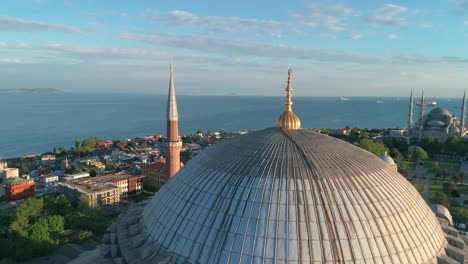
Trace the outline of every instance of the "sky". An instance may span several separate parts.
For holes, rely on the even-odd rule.
[[[250,0],[222,1],[212,0],[188,1],[60,0],[0,0],[0,89],[23,88],[54,88],[69,92],[106,92],[167,94],[170,63],[174,63],[176,90],[178,94],[193,95],[283,95],[289,66],[293,68],[293,89],[296,96],[408,96],[411,90],[416,93],[425,92],[426,96],[439,97],[461,97],[468,84],[468,0],[394,1],[306,1]]]

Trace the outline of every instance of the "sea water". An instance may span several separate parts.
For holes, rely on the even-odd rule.
[[[81,139],[92,136],[110,140],[131,138],[158,133],[165,134],[166,122],[167,96],[142,94],[107,94],[61,93],[45,94],[37,93],[10,93],[2,92],[0,96],[0,158],[14,157],[24,154],[47,152],[58,146],[68,147],[73,146],[75,139]],[[284,110],[284,97],[238,96],[188,96],[178,95],[177,100],[179,115],[179,126],[180,134],[189,134],[198,131],[232,131],[261,129],[274,126],[275,119]],[[293,97],[293,110],[300,117],[303,128],[337,128],[346,126],[364,128],[384,128],[407,127],[409,98],[356,97],[349,101],[343,101],[336,97]],[[439,106],[447,109],[458,118],[460,114],[461,98],[453,99],[436,99]],[[415,104],[414,121],[418,115],[418,108]],[[427,106],[427,111],[433,109]]]

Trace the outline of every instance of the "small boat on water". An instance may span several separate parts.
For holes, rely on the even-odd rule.
[[[429,102],[425,102],[424,106],[425,105],[426,106],[430,106],[432,107],[437,106],[437,102],[435,101],[431,101]],[[420,101],[416,104],[420,106],[421,105],[422,105],[421,101]]]
[[[353,99],[345,97],[344,97],[340,97],[340,100],[345,101],[349,101]]]
[[[382,104],[385,102],[378,100],[377,103]]]

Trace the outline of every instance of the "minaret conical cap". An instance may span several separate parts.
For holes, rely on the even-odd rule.
[[[176,98],[175,94],[174,81],[173,64],[170,64],[170,79],[169,90],[168,99],[167,116],[168,120],[178,120],[178,115]]]
[[[292,108],[292,89],[291,84],[292,70],[293,69],[289,68],[288,73],[288,79],[287,83],[286,92],[285,110],[276,120],[276,127],[279,128],[294,130],[296,129],[300,129],[301,127],[300,119],[293,113]]]

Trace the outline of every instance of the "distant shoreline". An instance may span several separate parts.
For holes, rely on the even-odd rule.
[[[64,91],[58,89],[52,88],[15,88],[13,89],[0,89],[0,92],[15,93],[42,93],[40,94],[49,93],[60,93]]]

